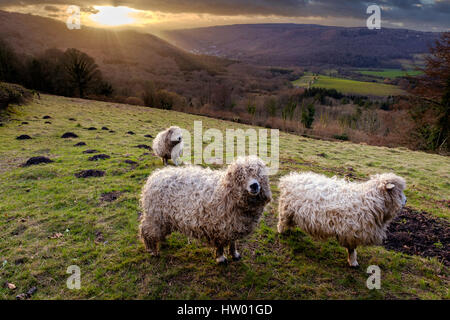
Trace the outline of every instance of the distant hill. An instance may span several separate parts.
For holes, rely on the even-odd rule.
[[[351,28],[314,25],[284,24],[255,24],[253,25],[233,25],[181,30],[165,31],[164,38],[178,46],[193,52],[253,62],[261,64],[286,66],[291,65],[303,66],[316,65],[325,65],[359,67],[400,67],[400,60],[410,60],[416,55],[428,52],[428,46],[438,37],[439,33],[413,31],[404,29],[392,29],[370,30],[366,28]]]
[[[211,57],[204,57],[186,52],[153,35],[140,33],[133,31],[116,31],[84,27],[80,30],[69,30],[64,23],[51,19],[30,15],[0,11],[0,37],[13,47],[17,53],[28,55],[42,54],[46,49],[55,48],[64,50],[68,48],[76,48],[94,57],[101,70],[107,79],[123,88],[123,84],[127,82],[131,87],[136,80],[155,80],[170,87],[179,88],[182,82],[186,88],[186,72],[197,71],[203,71],[207,74],[214,74],[220,71],[228,62],[222,59]]]

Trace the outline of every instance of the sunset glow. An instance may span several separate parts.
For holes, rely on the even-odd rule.
[[[130,15],[136,11],[132,8],[120,6],[119,7],[103,6],[94,6],[95,9],[98,10],[98,13],[90,15],[90,19],[95,22],[101,25],[106,26],[119,26],[133,24],[136,20]]]

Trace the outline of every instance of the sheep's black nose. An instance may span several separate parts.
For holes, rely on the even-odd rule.
[[[179,136],[178,141],[181,141],[182,138],[180,137]]]
[[[258,192],[260,187],[258,183],[254,182],[256,183],[254,183],[250,185],[250,189],[253,193],[257,193]]]

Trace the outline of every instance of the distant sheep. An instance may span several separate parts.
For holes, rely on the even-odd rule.
[[[180,158],[183,151],[183,145],[182,132],[180,128],[176,126],[172,126],[164,131],[160,132],[156,137],[153,142],[153,149],[156,155],[162,158],[164,165],[167,165],[169,158],[173,160],[176,166],[182,163]]]
[[[141,204],[143,211],[140,223],[139,232],[147,250],[154,255],[158,255],[158,245],[169,234],[174,231],[178,231],[190,237],[204,240],[210,245],[216,247],[216,261],[221,264],[227,262],[223,249],[228,246],[233,260],[239,260],[240,256],[236,247],[236,241],[250,234],[256,226],[263,212],[265,206],[271,199],[267,169],[262,160],[255,156],[249,157],[240,157],[225,170],[214,170],[193,166],[189,166],[182,168],[166,168],[158,170],[149,177],[142,191]]]
[[[322,175],[309,172],[307,173],[293,173],[280,179],[279,186],[280,191],[278,232],[282,233],[288,228],[297,226],[314,238],[321,240],[333,237],[348,250],[348,262],[351,267],[358,267],[356,247],[360,245],[374,245],[381,244],[386,235],[386,227],[406,203],[406,198],[403,192],[405,188],[405,180],[391,173],[375,175],[368,181],[363,183],[355,183],[336,178],[328,178]]]

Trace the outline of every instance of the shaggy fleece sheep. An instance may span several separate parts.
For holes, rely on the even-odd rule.
[[[335,237],[339,243],[348,250],[348,262],[351,267],[358,267],[356,247],[360,245],[374,245],[381,244],[386,234],[386,228],[389,223],[406,203],[406,198],[403,192],[405,188],[405,180],[391,173],[375,175],[367,182],[359,183],[350,182],[334,177],[332,178],[310,172],[306,173],[292,173],[281,178],[279,184],[280,195],[279,202],[279,213],[278,232],[282,233],[288,228],[297,226],[314,238],[320,240]]]
[[[176,126],[171,126],[171,127],[159,133],[155,138],[152,147],[156,155],[162,158],[164,165],[167,165],[169,158],[173,160],[177,167],[181,162],[180,158],[182,154],[183,148],[182,132],[180,128]]]
[[[183,168],[170,167],[158,170],[149,177],[143,189],[141,199],[141,205],[143,209],[139,230],[140,237],[144,243],[147,251],[154,255],[158,255],[158,245],[169,234],[174,231],[178,231],[189,237],[205,240],[208,244],[216,248],[216,262],[225,264],[227,260],[224,254],[224,247],[229,246],[229,252],[234,260],[239,260],[240,256],[236,247],[236,241],[250,234],[256,226],[263,212],[265,205],[272,199],[266,165],[256,156],[249,157],[240,157],[225,170],[214,170],[193,166],[187,166]]]

